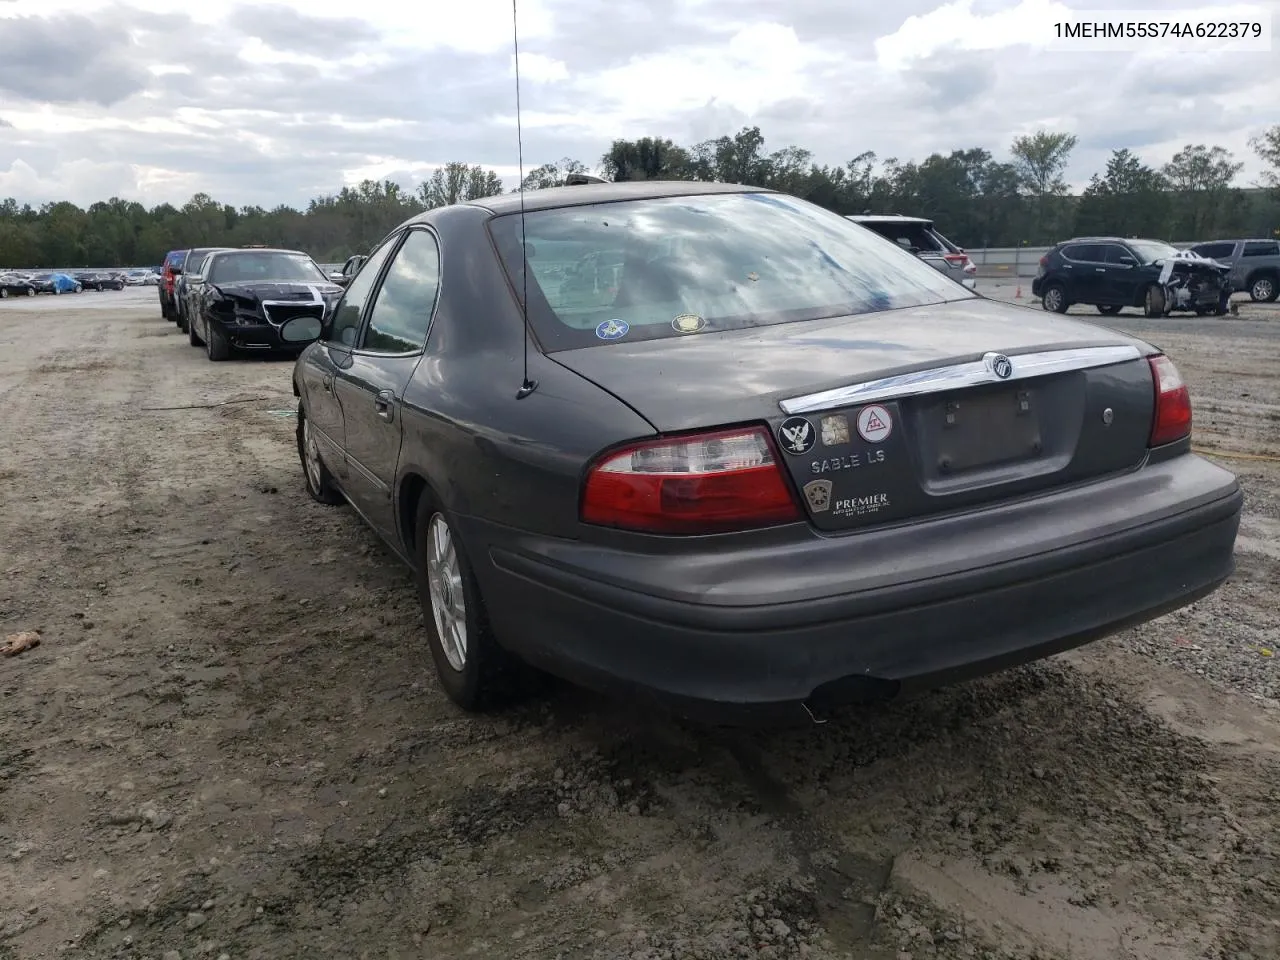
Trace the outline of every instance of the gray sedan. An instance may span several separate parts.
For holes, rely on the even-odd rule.
[[[1149,344],[1101,326],[985,300],[844,218],[787,195],[729,184],[646,182],[559,187],[515,194],[434,209],[401,225],[376,248],[325,319],[288,320],[281,337],[308,344],[294,367],[300,457],[308,493],[323,504],[349,503],[417,574],[429,645],[445,692],[467,710],[501,702],[529,666],[602,690],[620,690],[714,719],[803,719],[814,710],[851,701],[882,698],[1008,667],[1081,644],[1204,597],[1229,577],[1243,497],[1233,475],[1190,452],[1191,400],[1173,362]]]

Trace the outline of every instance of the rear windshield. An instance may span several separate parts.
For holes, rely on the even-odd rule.
[[[211,265],[208,280],[215,283],[288,281],[295,282],[328,282],[328,278],[307,255],[299,253],[277,252],[240,252],[232,254],[222,254],[216,257]]]
[[[525,227],[529,257],[529,316],[544,350],[553,351],[623,340],[632,341],[806,321],[968,299],[977,296],[919,260],[842,217],[799,199],[777,194],[743,193],[636,200],[528,212]],[[522,294],[520,216],[516,214],[495,217],[490,226],[501,258],[518,296]]]
[[[913,253],[923,252],[928,253],[947,252],[937,237],[927,224],[908,222],[864,221],[859,224],[894,242]]]

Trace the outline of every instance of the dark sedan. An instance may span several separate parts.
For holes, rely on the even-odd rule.
[[[34,296],[37,291],[35,286],[25,278],[12,274],[0,275],[0,300],[13,296]]]
[[[322,504],[349,502],[417,574],[429,645],[445,692],[468,710],[498,701],[524,664],[591,686],[650,695],[687,713],[723,718],[803,717],[820,708],[930,687],[1050,655],[1178,608],[1213,591],[1230,573],[1243,496],[1234,475],[1190,452],[1190,396],[1172,361],[1146,342],[1079,320],[1022,309],[978,296],[842,217],[782,193],[729,185],[651,182],[574,186],[528,193],[523,225],[518,194],[444,206],[406,222],[379,245],[322,324],[310,317],[284,324],[282,336],[308,345],[294,367],[299,449],[307,491]],[[527,289],[528,337],[519,304]]]
[[[173,271],[173,289],[171,297],[171,317],[181,331],[187,332],[189,323],[188,318],[196,288],[203,281],[202,272],[207,259],[214,251],[229,248],[196,248],[186,252],[179,264]]]
[[[125,285],[122,279],[110,273],[81,273],[74,275],[74,279],[86,290],[102,291],[107,290],[123,290]]]
[[[219,249],[208,254],[197,275],[184,274],[186,290],[184,306],[189,340],[193,346],[205,345],[209,360],[227,360],[237,351],[288,351],[296,354],[303,344],[281,340],[280,327],[288,320],[300,317],[318,320],[336,303],[344,288],[332,283],[310,256],[297,250],[256,249]]]

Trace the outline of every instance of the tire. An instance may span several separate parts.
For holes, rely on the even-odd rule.
[[[8,288],[0,288],[0,299],[7,299],[10,294]]]
[[[1249,292],[1251,299],[1255,302],[1274,302],[1280,294],[1280,284],[1274,276],[1268,275],[1263,275],[1251,279],[1249,285]]]
[[[196,334],[193,324],[188,324],[186,329],[189,343],[192,347],[196,347],[204,345],[202,340]]]
[[[1156,318],[1165,315],[1166,300],[1163,290],[1157,285],[1153,284],[1147,287],[1144,297],[1144,315],[1148,318]]]
[[[1050,312],[1066,313],[1069,308],[1069,304],[1066,297],[1065,289],[1061,283],[1052,283],[1046,287],[1041,299],[1043,309]]]
[[[76,284],[74,288],[74,292],[78,294],[83,292],[83,288],[81,284]]]
[[[320,457],[318,442],[311,430],[301,399],[297,411],[297,427],[296,432],[298,451],[303,470],[304,484],[308,493],[313,500],[325,505],[336,506],[345,503],[345,499],[339,491],[330,472]]]
[[[35,296],[36,292],[33,287],[28,287],[26,295],[29,297]]]
[[[189,328],[189,325],[184,314],[179,314],[176,322],[180,331],[187,332]]]
[[[448,514],[439,508],[428,491],[420,498],[415,525],[417,578],[428,644],[440,684],[451,701],[467,712],[483,712],[511,701],[527,668],[503,649],[494,636],[487,617],[487,611],[465,549]],[[461,625],[461,651],[458,647],[455,625]],[[441,635],[442,628],[451,639],[447,649]]]
[[[61,288],[55,285],[52,291],[54,295],[61,295],[62,291]]]
[[[231,356],[231,348],[224,334],[213,323],[208,323],[206,330],[206,351],[210,361],[219,362],[228,360]]]
[[[1121,312],[1122,308],[1121,306],[1113,305],[1098,305],[1097,309],[1099,313],[1105,316],[1113,316],[1117,315]]]

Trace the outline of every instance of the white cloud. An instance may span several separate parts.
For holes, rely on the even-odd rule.
[[[522,82],[527,80],[539,83],[550,83],[569,79],[569,74],[565,61],[534,53],[522,53],[519,58],[520,75]],[[516,59],[513,53],[511,60],[511,73],[515,76]]]
[[[1244,182],[1259,172],[1247,138],[1280,118],[1280,79],[1275,53],[1219,55],[1160,48],[1141,55],[1033,50],[1031,44],[1068,7],[1115,8],[1103,0],[898,0],[892,5],[812,0],[663,0],[612,8],[570,0],[519,0],[525,168],[571,155],[593,167],[613,138],[658,135],[689,143],[759,124],[770,150],[793,144],[809,149],[820,163],[839,164],[866,150],[905,160],[979,145],[1004,158],[1013,136],[1043,128],[1071,131],[1080,137],[1067,178],[1081,184],[1121,145],[1159,166],[1187,142],[1222,144],[1247,163]],[[28,41],[0,45],[0,162],[0,196],[89,203],[115,193],[149,202],[182,202],[198,189],[231,203],[297,204],[365,177],[424,176],[446,160],[482,163],[510,181],[517,175],[510,0],[403,4],[398,0],[287,0],[255,5],[219,0],[175,7],[169,0],[10,0],[0,3],[0,35],[11,39],[26,29]],[[1204,8],[1204,0],[1165,0],[1175,8]]]

